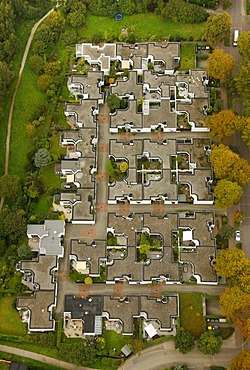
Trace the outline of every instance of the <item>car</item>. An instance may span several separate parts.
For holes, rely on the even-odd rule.
[[[241,238],[241,235],[239,230],[238,229],[235,233],[235,240],[238,242],[240,242]]]

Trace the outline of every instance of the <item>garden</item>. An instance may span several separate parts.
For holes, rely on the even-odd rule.
[[[108,160],[106,164],[106,168],[109,179],[109,183],[112,183],[116,181],[121,181],[128,176],[128,165],[127,161],[117,160],[115,160],[115,158],[111,156],[110,155],[110,159]]]
[[[137,257],[138,261],[145,261],[147,258],[149,253],[155,252],[159,254],[160,253],[161,254],[163,246],[163,242],[162,237],[158,234],[148,234],[147,232],[143,232],[141,233],[137,233],[136,236],[138,249],[137,247]]]
[[[198,339],[206,330],[206,323],[205,318],[203,315],[203,294],[199,293],[179,293],[180,303],[180,325],[191,334],[194,338]]]

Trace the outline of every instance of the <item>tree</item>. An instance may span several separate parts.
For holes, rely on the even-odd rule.
[[[214,49],[212,53],[212,54],[209,55],[207,62],[207,68],[209,76],[218,79],[224,80],[228,78],[231,74],[233,68],[235,64],[235,60],[234,57],[229,54],[225,53],[222,49]]]
[[[200,336],[198,343],[198,349],[203,353],[209,355],[214,355],[220,352],[222,344],[222,338],[219,336],[215,336],[213,332],[209,331],[206,331],[205,333]]]
[[[243,223],[244,217],[243,212],[237,210],[237,211],[234,212],[233,215],[234,222],[240,224],[242,221]]]
[[[21,188],[20,181],[19,177],[15,175],[9,175],[9,174],[0,177],[0,197],[5,198],[11,198],[16,196],[21,192]]]
[[[120,99],[116,94],[112,94],[107,97],[107,104],[111,112],[113,112],[117,109],[120,108]]]
[[[230,366],[229,370],[249,370],[250,358],[250,350],[241,350],[236,357],[231,360]]]
[[[236,283],[240,279],[240,275],[250,274],[250,262],[243,251],[237,248],[231,248],[227,249],[221,250],[216,259],[215,270],[217,274],[230,278],[233,283]]]
[[[194,347],[195,343],[194,337],[187,331],[183,328],[180,328],[177,332],[175,337],[174,340],[175,349],[178,349],[182,354],[186,354],[191,351]]]
[[[30,258],[32,254],[31,249],[28,245],[24,244],[21,244],[17,249],[17,253],[19,258],[21,259],[25,259]]]
[[[34,163],[36,167],[40,168],[46,166],[49,162],[51,158],[49,151],[45,148],[40,148],[35,154],[34,159]]]
[[[5,238],[6,244],[9,245],[18,243],[23,236],[25,235],[26,231],[26,222],[22,214],[18,213],[12,212],[8,209],[4,209],[0,214],[0,237]]]
[[[163,19],[165,21],[177,23],[197,23],[206,21],[208,17],[208,13],[201,7],[196,4],[191,4],[186,2],[182,0],[170,0],[163,8],[161,12],[161,16]]]
[[[230,16],[229,14],[224,12],[223,14],[210,15],[206,22],[205,29],[203,36],[207,41],[207,42],[213,46],[220,44],[225,38],[230,37],[230,30],[232,25]]]
[[[213,166],[216,178],[221,179],[225,179],[229,180],[233,182],[237,182],[241,186],[246,185],[250,180],[250,167],[247,161],[243,159],[237,154],[232,151],[228,146],[221,144],[217,146],[215,145],[212,146],[212,152],[210,156],[211,161]]]
[[[91,285],[93,282],[92,278],[89,276],[88,276],[84,279],[84,283],[87,285]]]
[[[250,292],[250,261],[245,255],[243,251],[237,248],[232,248],[221,251],[216,260],[215,271],[220,275],[227,277],[228,281],[231,285],[240,287],[244,292]]]
[[[241,197],[243,193],[242,187],[235,182],[230,181],[225,179],[219,180],[214,190],[215,202],[216,206],[223,208],[227,208],[233,205],[234,204],[238,204]]]
[[[54,61],[56,62],[49,62],[45,63],[44,68],[45,74],[50,76],[55,77],[59,75],[61,71],[61,65],[59,61]]]
[[[227,224],[223,226],[219,229],[218,233],[222,239],[227,239],[232,237],[233,236],[234,236],[235,231],[234,227],[233,227],[230,225]]]
[[[242,130],[242,140],[246,142],[247,146],[250,147],[250,118],[248,117],[249,118],[245,118],[245,124]]]
[[[188,366],[185,364],[176,364],[172,366],[171,366],[170,370],[188,370]]]
[[[238,93],[240,94],[243,102],[244,110],[244,114],[248,116],[250,116],[250,98],[249,100],[250,92],[250,61],[247,62],[241,65],[240,69],[237,76],[235,78],[235,82]]]
[[[120,171],[122,172],[126,172],[128,168],[128,163],[124,161],[124,162],[121,163],[119,167]]]
[[[139,246],[139,250],[141,254],[145,254],[147,255],[150,251],[150,245],[144,244],[143,244]]]
[[[250,59],[250,31],[240,32],[238,39],[238,48],[241,55],[244,59]]]
[[[222,111],[207,117],[205,121],[206,126],[211,129],[210,130],[210,136],[214,139],[220,142],[222,142],[237,131],[242,129],[244,127],[245,123],[245,119],[239,116],[235,115],[233,111],[231,110],[222,110]]]
[[[244,291],[239,287],[234,287],[228,288],[222,293],[219,301],[222,313],[226,316],[228,320],[232,320],[238,328],[244,337],[250,339],[250,322],[249,311],[250,303],[249,284],[248,280],[248,285],[246,291]]]
[[[43,70],[44,68],[44,61],[42,57],[38,55],[34,55],[30,57],[30,65],[32,69],[35,73],[39,75]]]
[[[38,77],[37,84],[38,89],[44,92],[48,90],[53,83],[53,77],[47,74],[42,74],[39,78]]]
[[[62,345],[59,349],[60,353],[63,359],[67,360],[66,361],[74,363],[78,365],[84,365],[86,366],[91,365],[95,362],[97,354],[95,348],[92,346],[86,346],[84,341],[79,343],[74,343],[74,345],[68,344]]]

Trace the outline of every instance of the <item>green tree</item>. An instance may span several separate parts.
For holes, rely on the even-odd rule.
[[[28,245],[24,244],[21,244],[17,249],[17,253],[19,258],[21,259],[25,259],[30,258],[32,254],[31,249]]]
[[[11,175],[7,174],[8,175],[1,176],[0,179],[0,197],[5,198],[10,198],[15,197],[21,192],[21,188],[20,181],[19,177],[15,175]]]
[[[250,147],[250,118],[248,117],[246,118],[245,119],[245,124],[243,128],[242,129],[242,140],[246,142],[247,146]]]
[[[201,7],[195,4],[191,4],[186,2],[182,0],[170,0],[162,9],[161,13],[161,17],[162,17],[164,21],[178,23],[197,23],[206,21],[208,17],[208,13]]]
[[[5,238],[5,239],[7,246],[9,245],[18,243],[22,237],[26,234],[26,222],[22,214],[12,212],[8,209],[4,209],[0,214],[0,238]]]
[[[150,251],[150,245],[144,244],[143,244],[139,246],[139,250],[141,254],[145,254],[147,255]]]
[[[62,357],[65,361],[74,363],[78,365],[86,366],[91,365],[95,362],[97,356],[96,351],[93,346],[86,346],[84,341],[79,343],[74,343],[74,345],[68,344],[61,346],[59,350]]]
[[[120,108],[120,99],[116,94],[112,94],[107,97],[107,104],[111,112],[113,112],[117,109]]]
[[[250,98],[249,100],[250,92],[250,61],[248,61],[243,64],[242,63],[240,69],[235,79],[235,83],[237,90],[240,95],[241,96],[244,108],[244,113],[246,116],[250,116]]]
[[[227,208],[233,205],[234,204],[238,204],[241,197],[243,193],[242,187],[235,182],[230,181],[230,180],[223,179],[219,181],[218,181],[217,185],[216,185],[214,190],[215,202],[216,206],[223,208]]]
[[[220,44],[225,38],[230,37],[230,30],[232,25],[230,16],[229,14],[224,12],[223,14],[210,15],[206,23],[204,32],[203,36],[207,41],[207,42],[213,46]]]
[[[250,358],[250,350],[241,350],[236,357],[231,360],[230,366],[228,370],[249,370]]]
[[[238,39],[238,48],[240,53],[242,57],[249,60],[250,58],[250,31],[240,32]]]
[[[38,77],[37,84],[38,89],[44,92],[48,90],[53,83],[53,77],[47,74],[42,74],[39,78]]]
[[[235,228],[230,225],[227,224],[223,226],[219,229],[218,234],[222,237],[220,238],[227,239],[233,237],[235,232]]]
[[[185,364],[176,364],[172,366],[171,366],[170,370],[188,370],[188,366]]]
[[[235,64],[235,60],[234,57],[229,54],[225,53],[222,49],[214,49],[212,53],[212,54],[209,55],[207,62],[207,68],[209,76],[217,79],[226,80],[231,74],[233,68]]]
[[[46,166],[49,162],[51,158],[49,151],[45,148],[40,148],[35,154],[34,159],[34,163],[36,167],[40,168]]]
[[[35,73],[39,75],[39,74],[43,72],[44,68],[44,62],[43,58],[39,55],[33,55],[32,57],[31,55],[29,62],[30,60],[30,65],[32,69]]]
[[[180,328],[177,332],[175,337],[174,340],[175,349],[178,349],[182,354],[186,354],[191,351],[194,347],[195,343],[194,337],[187,331],[186,332],[184,328]]]
[[[203,353],[209,355],[214,355],[220,352],[222,344],[222,338],[219,336],[215,336],[213,332],[209,331],[207,331],[203,334],[202,334],[198,342],[198,349]]]

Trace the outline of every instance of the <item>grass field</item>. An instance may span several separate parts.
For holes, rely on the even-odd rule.
[[[122,20],[118,22],[114,19],[103,17],[94,16],[88,13],[86,19],[86,27],[79,32],[79,38],[91,38],[96,34],[100,34],[106,39],[117,39],[120,34],[122,29],[127,28],[134,31],[137,41],[147,40],[151,37],[155,40],[171,36],[173,39],[177,36],[187,39],[192,35],[194,40],[200,40],[204,29],[204,23],[194,24],[180,24],[165,22],[163,22],[159,16],[151,13],[143,14],[137,14],[130,16],[124,16]]]
[[[201,334],[205,331],[206,323],[203,314],[202,298],[202,294],[198,293],[180,293],[180,322],[181,326],[196,338],[199,338]]]
[[[21,62],[23,54],[31,29],[35,22],[36,21],[27,20],[22,22],[17,28],[16,34],[19,42],[18,47],[18,51],[13,61],[14,78],[11,84],[8,89],[4,105],[4,109],[1,116],[0,135],[0,176],[4,174],[5,152],[6,148],[5,144],[6,140],[7,124],[8,116],[14,90],[16,83]]]
[[[61,368],[46,364],[46,363],[39,362],[28,358],[17,356],[16,355],[4,352],[0,352],[0,358],[3,359],[11,361],[19,362],[23,364],[25,364],[29,366],[29,369],[38,370],[42,369],[51,370],[60,370]],[[5,368],[3,363],[0,363],[0,370],[2,370],[9,369],[9,365],[6,367]]]
[[[43,184],[43,185],[46,189],[53,188],[60,188],[63,181],[60,177],[61,176],[54,173],[54,169],[55,163],[52,163],[42,168],[41,173],[41,180]]]
[[[131,342],[133,338],[130,336],[124,336],[121,334],[119,334],[112,330],[105,330],[104,335],[103,335],[106,341],[106,346],[107,350],[112,350],[110,349],[116,348],[116,351],[119,352],[124,345],[129,343]]]
[[[181,43],[180,50],[180,69],[183,70],[189,70],[194,68],[195,66],[195,43]]]
[[[0,333],[4,334],[22,336],[26,334],[26,325],[20,321],[20,317],[18,311],[13,307],[13,303],[15,299],[16,298],[12,296],[10,297],[5,297],[0,299],[0,318],[1,316],[0,325]]]
[[[23,177],[25,165],[27,164],[27,155],[32,147],[32,140],[26,129],[27,124],[32,120],[32,116],[35,110],[39,109],[40,105],[44,103],[44,95],[38,90],[36,82],[37,81],[37,77],[31,69],[28,62],[27,62],[24,69],[20,85],[16,97],[13,115],[12,124],[10,148],[9,168],[9,172]]]

